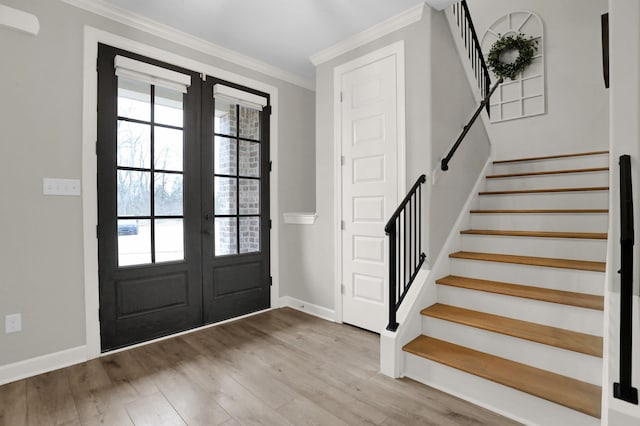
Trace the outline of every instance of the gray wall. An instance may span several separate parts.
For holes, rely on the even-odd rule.
[[[81,176],[83,49],[83,26],[88,25],[276,86],[279,91],[279,156],[272,160],[279,173],[279,211],[307,210],[313,207],[314,164],[314,93],[310,91],[184,47],[77,9],[59,1],[41,0],[3,0],[3,4],[35,14],[40,20],[41,30],[37,38],[0,27],[0,50],[3,54],[0,84],[0,165],[0,227],[2,234],[0,241],[0,318],[3,323],[5,315],[20,312],[23,316],[23,332],[7,335],[0,328],[0,366],[85,344],[82,213],[80,197],[47,197],[42,195],[42,177],[77,178]],[[285,231],[280,234],[281,258],[284,264],[298,243]],[[282,288],[292,287],[289,275],[282,271]]]
[[[287,288],[287,292],[292,296],[330,309],[334,309],[334,200],[333,81],[334,68],[356,58],[400,40],[404,40],[405,54],[407,169],[406,183],[408,189],[422,173],[430,175],[455,139],[475,108],[473,96],[444,15],[427,7],[422,20],[318,66],[316,72],[316,208],[318,219],[314,226],[297,228],[300,252],[294,254],[296,262],[302,269],[297,276],[300,280],[295,288]],[[428,229],[423,234],[423,246],[429,259],[435,259],[460,210],[489,155],[489,143],[482,122],[478,121],[452,163],[452,171],[440,176],[435,185],[428,181],[423,192],[423,223],[428,224]]]
[[[491,134],[496,159],[507,159],[527,153],[531,155],[546,155],[606,149],[608,137],[608,95],[603,83],[601,49],[600,15],[607,11],[607,0],[573,0],[551,1],[529,0],[469,0],[469,8],[480,40],[488,28],[498,19],[510,12],[525,10],[534,12],[541,18],[544,28],[544,44],[546,75],[546,114],[492,124]]]
[[[460,211],[489,156],[490,144],[482,119],[478,119],[465,138],[449,164],[449,171],[439,172],[441,158],[445,156],[478,106],[463,67],[469,67],[470,63],[462,61],[456,49],[444,12],[434,12],[431,21],[432,32],[431,45],[431,100],[432,104],[431,149],[431,170],[438,170],[436,179],[430,188],[429,214],[428,257],[431,262],[435,261]]]
[[[333,71],[335,67],[400,40],[404,40],[406,100],[407,180],[407,186],[412,185],[419,175],[427,172],[429,161],[428,126],[429,112],[429,18],[430,12],[427,7],[423,20],[392,33],[322,64],[316,68],[316,203],[315,210],[319,216],[314,226],[301,227],[292,231],[299,235],[301,252],[295,255],[302,269],[299,274],[300,280],[295,287],[286,290],[292,296],[330,309],[334,308],[334,149],[333,131],[334,127],[333,95],[334,81]]]

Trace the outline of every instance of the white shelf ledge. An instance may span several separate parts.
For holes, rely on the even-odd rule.
[[[33,35],[37,35],[40,29],[39,20],[35,15],[28,13],[0,4],[0,27],[6,27]]]
[[[284,221],[285,224],[313,225],[317,217],[317,214],[312,212],[289,212],[287,213],[283,213]]]

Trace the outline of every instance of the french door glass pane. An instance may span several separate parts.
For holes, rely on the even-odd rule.
[[[118,234],[118,266],[127,266],[151,263],[151,228],[149,220],[117,220]]]
[[[118,216],[150,216],[150,172],[142,171],[117,170],[117,212]]]
[[[236,214],[237,192],[237,182],[235,178],[215,177],[214,180],[214,197],[215,215],[227,215]]]
[[[253,179],[239,179],[240,183],[240,198],[239,213],[242,215],[255,215],[260,214],[260,181]]]
[[[240,253],[256,252],[260,251],[260,217],[240,217]]]
[[[218,256],[224,255],[237,254],[237,221],[235,217],[231,218],[215,218],[215,227],[214,231],[215,239],[215,255]]]
[[[182,216],[183,212],[183,178],[182,174],[175,174],[156,172],[154,176],[154,207],[156,216]]]
[[[239,145],[240,156],[239,161],[240,171],[239,175],[247,177],[260,177],[260,143],[245,141],[239,141],[240,147]]]
[[[183,131],[179,130],[155,126],[154,129],[154,165],[155,169],[174,171],[183,171]]]
[[[151,88],[149,84],[133,80],[129,80],[124,78],[118,78],[118,116],[123,117],[146,121],[150,121],[151,102],[150,98]]]
[[[184,260],[184,244],[183,219],[155,219],[155,258],[156,262],[178,261]]]
[[[239,137],[248,139],[259,140],[260,138],[260,111],[249,107],[240,106],[239,133]]]
[[[154,121],[159,124],[169,125],[179,127],[183,127],[183,93],[161,87],[156,86],[155,90]]]
[[[117,165],[123,167],[150,168],[151,138],[150,126],[147,124],[143,124],[118,120],[117,127]]]
[[[222,137],[215,137],[214,142],[214,171],[216,174],[229,175],[236,175],[237,171],[237,155],[236,140]]]
[[[215,104],[215,110],[214,129],[215,133],[218,133],[230,136],[237,136],[237,117],[236,104],[224,100],[216,99]]]
[[[261,110],[242,106],[235,102],[217,98],[213,101],[215,106],[214,129],[216,134],[213,141],[214,147],[214,186],[215,242],[215,252],[216,256],[260,251],[260,239],[261,189],[260,181],[261,171],[261,146],[260,142],[261,130]]]

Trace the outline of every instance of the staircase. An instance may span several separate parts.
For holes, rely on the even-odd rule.
[[[528,424],[551,425],[600,425],[603,342],[603,305],[609,175],[607,151],[596,152],[496,161],[490,175],[486,176],[486,190],[478,194],[475,208],[470,213],[470,229],[460,229],[461,250],[450,254],[450,275],[437,279],[437,303],[422,309],[422,334],[405,346],[405,375]]]

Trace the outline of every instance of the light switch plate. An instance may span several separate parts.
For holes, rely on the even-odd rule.
[[[43,194],[46,195],[71,196],[81,196],[81,184],[79,179],[67,179],[47,178],[43,178]]]

